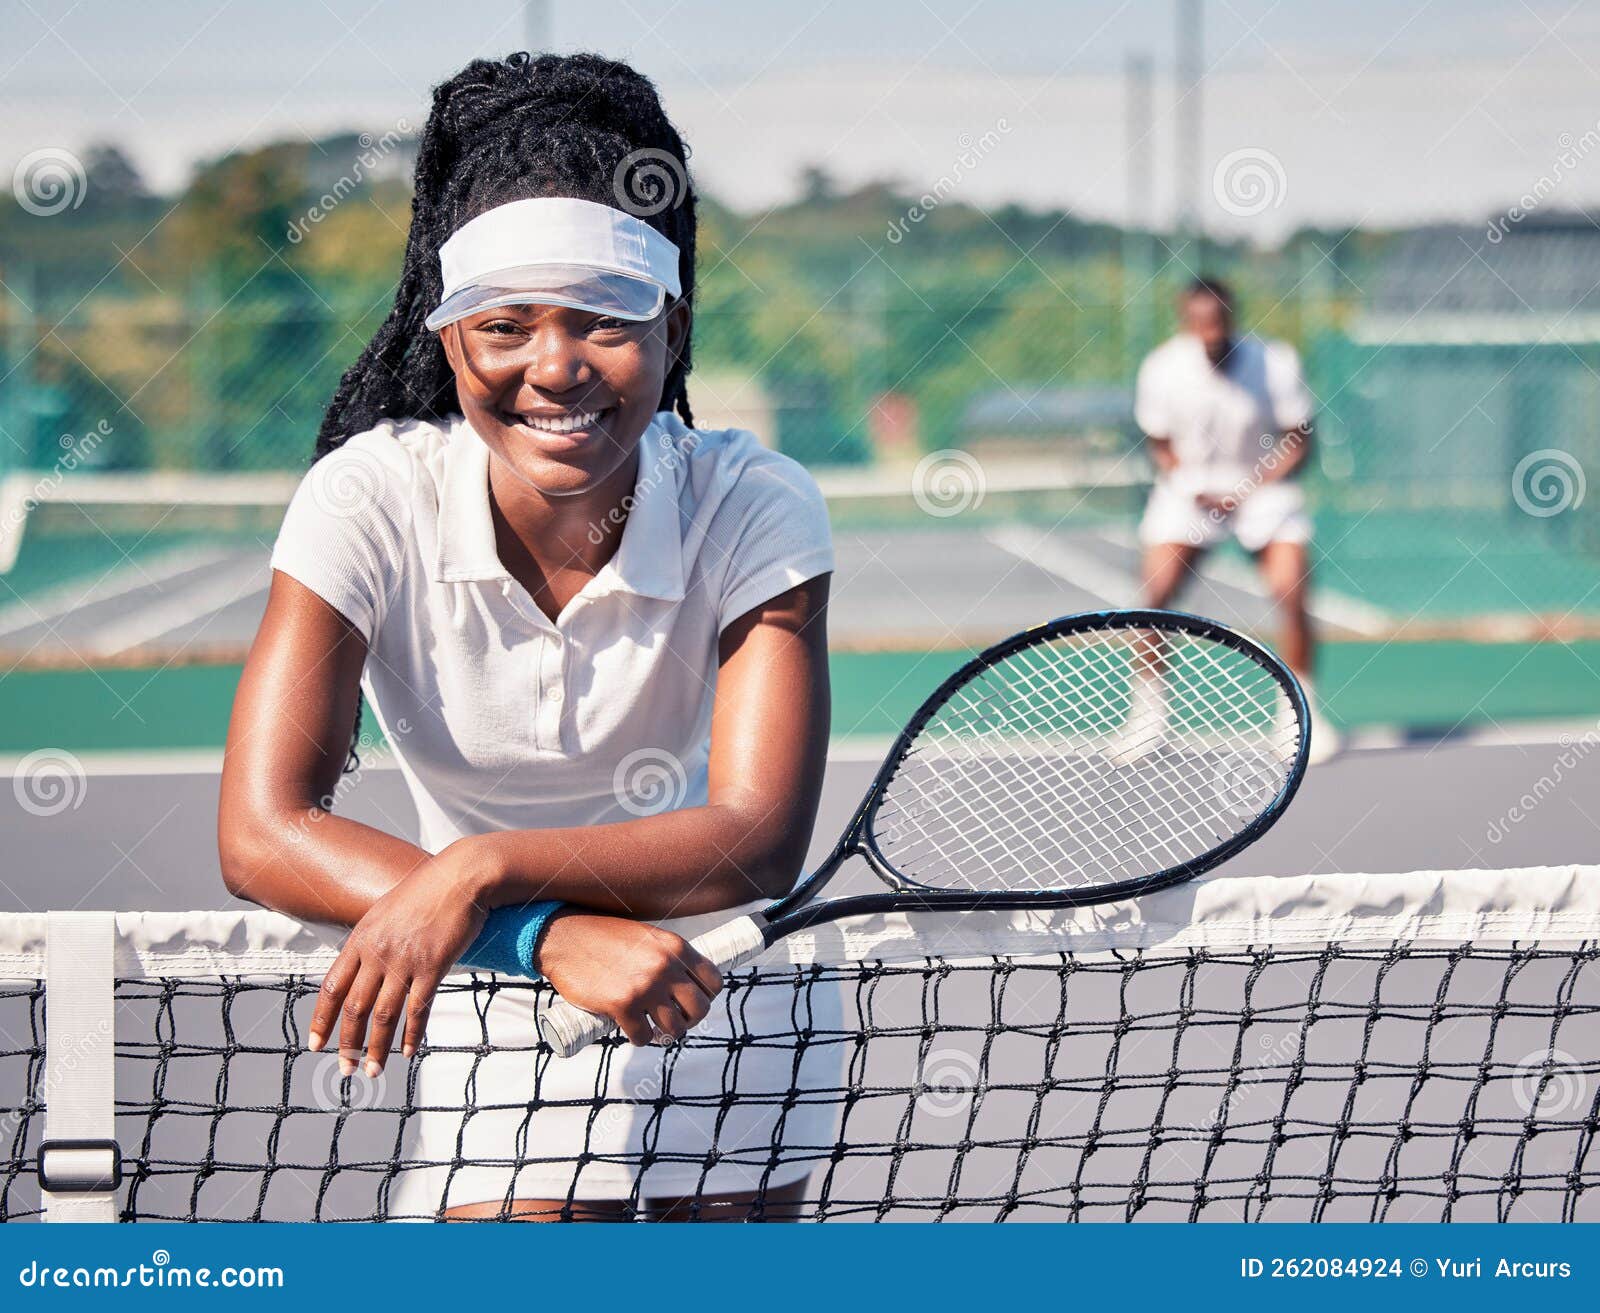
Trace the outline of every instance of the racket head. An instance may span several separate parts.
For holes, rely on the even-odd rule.
[[[1114,901],[1193,878],[1242,850],[1268,829],[1290,804],[1306,769],[1310,724],[1304,692],[1283,662],[1242,634],[1209,619],[1173,611],[1131,610],[1069,615],[1003,640],[959,668],[924,702],[895,741],[846,840],[885,882],[917,906],[1055,906]]]

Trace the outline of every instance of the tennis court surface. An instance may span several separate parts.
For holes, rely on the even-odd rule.
[[[434,1217],[468,1158],[569,1181],[560,1210],[583,1214],[593,1178],[622,1170],[634,1186],[613,1217],[699,1216],[708,1180],[755,1193],[799,1163],[811,1171],[806,1202],[768,1215],[833,1220],[1600,1220],[1600,868],[1554,867],[1512,871],[1278,878],[1216,876],[1133,903],[1074,911],[864,918],[794,937],[733,979],[716,1006],[734,1022],[732,1041],[692,1036],[681,1048],[636,1051],[610,1043],[593,1057],[597,1072],[622,1064],[624,1097],[542,1101],[541,1078],[556,1059],[546,1048],[506,1049],[458,1034],[371,1080],[339,1078],[336,1058],[304,1046],[317,981],[337,942],[269,912],[91,915],[71,923],[32,913],[0,917],[0,1114],[7,1127],[0,1218],[41,1216],[34,1160],[56,1090],[112,1078],[124,1182],[102,1207],[127,1220],[361,1220]],[[517,1087],[521,1130],[512,1143],[474,1143],[474,1090]],[[551,1159],[539,1129],[554,1122],[626,1132],[626,1151]],[[479,1016],[549,994],[533,986],[459,977],[448,988],[470,991]],[[470,1074],[468,1103],[447,1109],[419,1102],[416,1089],[428,1063]],[[423,1115],[460,1124],[453,1158],[408,1157],[408,1130]],[[792,1022],[782,1034],[751,1032],[737,1021],[759,992],[780,993]],[[746,1078],[747,1054],[767,1044],[795,1053],[788,1084]],[[715,1135],[686,1149],[671,1122],[686,1107],[716,1108]],[[48,955],[51,933],[103,942],[102,961]],[[821,1103],[834,1129],[828,1138],[786,1133]],[[72,1005],[45,1037],[53,988]],[[114,1059],[98,1018],[114,1014]]]

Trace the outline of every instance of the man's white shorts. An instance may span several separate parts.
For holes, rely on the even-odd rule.
[[[1257,489],[1247,495],[1231,515],[1202,508],[1191,489],[1158,482],[1152,493],[1140,526],[1140,541],[1145,545],[1180,543],[1205,548],[1233,538],[1247,551],[1254,553],[1274,542],[1309,543],[1313,533],[1302,490],[1297,484],[1278,482]]]

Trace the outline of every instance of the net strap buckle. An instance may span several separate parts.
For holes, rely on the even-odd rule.
[[[83,1194],[115,1191],[123,1179],[121,1147],[115,1139],[57,1139],[43,1141],[37,1153],[38,1180],[41,1190],[54,1194]]]

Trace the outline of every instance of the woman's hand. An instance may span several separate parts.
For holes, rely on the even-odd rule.
[[[433,998],[441,979],[451,971],[481,930],[489,910],[479,893],[491,876],[484,846],[461,840],[421,864],[374,903],[351,931],[322,985],[310,1025],[309,1048],[320,1052],[338,1020],[340,1073],[352,1075],[365,1048],[367,1077],[378,1076],[389,1054],[402,1016],[406,1017],[401,1052],[409,1058],[422,1041]]]
[[[724,988],[718,969],[677,934],[627,918],[563,911],[546,927],[538,952],[538,967],[564,999],[586,1010],[609,1017],[634,1045],[647,1045],[660,1034],[678,1041],[707,1015],[713,998]]]

